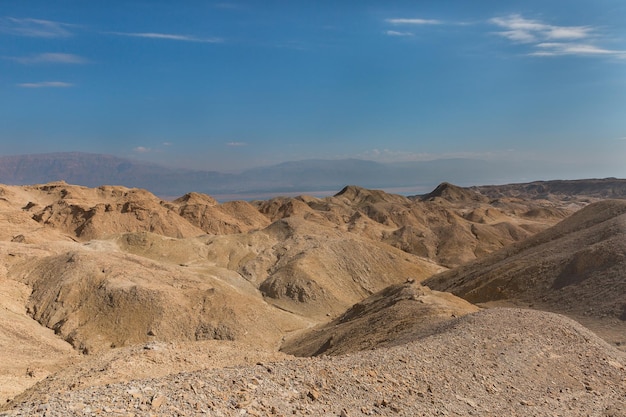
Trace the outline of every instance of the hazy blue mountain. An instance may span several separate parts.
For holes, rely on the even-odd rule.
[[[509,162],[488,161],[472,159],[444,159],[429,161],[398,163],[381,163],[357,159],[327,160],[316,159],[286,162],[272,166],[252,168],[238,174],[228,174],[218,172],[171,168],[155,164],[108,155],[72,152],[68,153],[35,154],[0,157],[0,183],[15,185],[42,183],[63,180],[69,183],[91,187],[110,185],[144,188],[159,196],[174,197],[193,191],[213,195],[219,198],[227,195],[228,199],[257,197],[290,192],[301,193],[320,191],[336,192],[349,183],[367,188],[394,189],[406,188],[420,189],[427,193],[443,182],[448,182],[461,186],[522,182],[527,167],[513,165]]]

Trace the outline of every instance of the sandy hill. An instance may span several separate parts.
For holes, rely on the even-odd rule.
[[[408,343],[423,338],[454,318],[476,309],[463,300],[418,286],[421,281],[450,267],[483,257],[514,242],[521,249],[533,241],[546,243],[540,255],[550,254],[550,244],[573,232],[580,233],[571,243],[586,242],[599,251],[582,255],[580,263],[568,258],[577,272],[607,246],[619,248],[619,221],[620,203],[607,202],[602,210],[581,211],[555,228],[561,234],[539,233],[587,203],[581,200],[540,199],[527,202],[516,197],[484,198],[474,192],[444,183],[430,198],[411,198],[349,185],[332,197],[278,197],[264,201],[219,203],[208,195],[193,192],[168,202],[144,190],[113,186],[87,188],[59,182],[28,186],[0,186],[0,329],[4,329],[0,356],[15,358],[0,366],[3,381],[0,402],[62,367],[86,373],[79,388],[92,384],[90,357],[103,369],[138,359],[137,375],[149,377],[148,369],[165,378],[174,371],[198,370],[214,340],[241,352],[250,347],[248,358],[272,358],[255,353],[258,349],[275,354],[281,344],[288,351],[304,355],[317,353],[336,354]],[[146,368],[141,346],[168,346],[160,353],[145,353],[163,368]],[[98,381],[114,381],[132,377],[132,373],[111,372]],[[615,305],[611,311],[607,300],[605,313],[619,321]],[[16,349],[25,340],[37,346],[31,349]],[[89,354],[76,366],[76,351]],[[619,250],[609,261],[620,266]],[[556,245],[552,252],[555,260],[561,248]],[[578,281],[562,288],[580,288]],[[188,363],[179,358],[191,351]],[[580,281],[596,285],[596,278]],[[107,356],[112,348],[120,356]],[[601,224],[613,224],[609,229],[599,228]],[[583,240],[596,235],[597,241]]]
[[[250,204],[244,201],[233,201],[220,204],[214,199],[208,195],[196,193],[189,193],[175,200],[172,205],[181,217],[187,220],[207,233],[214,234],[226,234],[247,232],[251,230],[258,229],[269,225],[270,221],[264,216],[254,207]]]
[[[468,189],[456,186],[450,183],[444,182],[439,185],[436,189],[422,197],[422,200],[433,200],[437,198],[441,198],[449,201],[460,202],[469,202],[473,201],[482,202],[489,202],[488,198],[478,192]]]
[[[265,214],[273,221],[288,217],[301,217],[311,222],[338,227],[342,230],[396,247],[406,252],[430,259],[447,267],[453,267],[482,256],[511,243],[522,240],[561,220],[580,207],[562,207],[557,203],[546,201],[524,203],[520,201],[498,200],[491,201],[473,191],[443,183],[427,198],[410,198],[355,186],[346,187],[334,196],[321,199],[303,196],[293,198],[281,197],[255,203],[261,213]]]
[[[202,230],[194,226],[164,205],[162,201],[147,191],[139,189],[130,189],[123,187],[104,186],[97,188],[81,187],[60,182],[45,185],[25,186],[18,190],[22,208],[36,221],[44,226],[58,230],[72,237],[83,241],[119,233],[144,230],[174,237],[187,237],[205,234]],[[27,197],[29,201],[22,201]]]
[[[474,303],[502,300],[517,300],[536,307],[575,315],[622,321],[626,319],[626,201],[608,200],[589,205],[555,226],[519,243],[503,249],[475,262],[435,276],[425,282],[429,287],[442,291],[449,291]]]
[[[543,312],[508,309],[493,309],[465,316],[439,328],[434,334],[397,347],[377,349],[337,357],[305,358],[278,362],[259,360],[255,365],[217,368],[130,381],[97,385],[99,369],[83,371],[80,386],[65,386],[48,381],[30,391],[27,396],[2,415],[10,416],[42,414],[57,416],[94,414],[175,415],[299,415],[344,416],[372,415],[433,416],[450,415],[523,416],[566,415],[623,416],[626,411],[625,376],[626,358],[580,325],[561,316]],[[141,356],[153,355],[149,348]]]
[[[294,336],[281,346],[281,351],[298,356],[337,355],[369,349],[398,345],[417,339],[433,332],[436,327],[455,318],[477,311],[477,307],[451,294],[434,291],[415,283],[409,283],[392,285],[354,305],[339,317],[330,322]]]

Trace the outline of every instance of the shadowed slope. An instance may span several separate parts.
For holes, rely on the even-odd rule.
[[[369,349],[392,346],[408,342],[431,333],[439,325],[454,318],[477,311],[478,308],[463,300],[450,294],[433,291],[417,284],[405,283],[388,287],[349,308],[346,312],[331,322],[310,330],[291,338],[281,347],[281,351],[298,356],[337,355]]]
[[[596,317],[613,317],[626,321],[626,201],[609,200],[592,204],[553,227],[522,242],[494,253],[478,261],[432,277],[424,283],[430,287],[442,291],[449,291],[474,303],[508,299],[517,300],[551,310]]]

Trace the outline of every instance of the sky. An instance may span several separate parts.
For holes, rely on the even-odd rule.
[[[553,174],[565,178],[626,177],[626,6],[625,0],[538,0],[274,1],[56,0],[1,0],[0,5],[0,155],[75,151],[112,154],[171,166],[231,172],[293,160],[357,158],[382,162],[406,162],[450,158],[468,158],[526,163],[540,176],[541,167],[558,167]]]

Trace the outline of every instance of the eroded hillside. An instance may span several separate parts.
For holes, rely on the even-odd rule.
[[[278,197],[264,201],[219,203],[209,196],[192,192],[172,201],[164,201],[146,191],[114,186],[88,188],[59,183],[28,186],[0,186],[0,298],[3,308],[0,318],[0,329],[5,329],[1,355],[20,357],[0,370],[11,383],[0,400],[11,397],[68,363],[88,368],[91,357],[103,362],[112,348],[119,352],[118,364],[134,354],[133,346],[175,343],[190,351],[212,339],[273,353],[279,349],[300,355],[337,354],[401,345],[424,337],[457,317],[477,311],[477,307],[450,294],[429,290],[418,283],[437,274],[438,280],[472,269],[445,270],[474,261],[493,259],[508,251],[543,242],[540,253],[559,253],[563,249],[549,245],[574,229],[582,234],[572,237],[570,246],[582,245],[570,260],[564,288],[582,281],[605,288],[608,282],[576,278],[587,270],[612,271],[619,295],[623,248],[619,240],[624,230],[619,220],[609,229],[592,229],[599,223],[595,214],[598,210],[606,214],[605,225],[619,210],[619,202],[603,206],[592,205],[551,229],[547,229],[588,204],[587,198],[525,200],[512,196],[491,197],[445,183],[426,196],[406,197],[349,185],[333,197]],[[171,349],[163,363],[179,364],[163,375],[194,368],[170,359],[176,353]],[[617,302],[608,303],[613,310],[602,311],[620,319]],[[15,351],[20,340],[26,340],[37,347]],[[591,228],[589,232],[580,232],[578,219]],[[75,352],[89,353],[84,363]],[[599,270],[597,266],[604,261],[612,266]],[[589,244],[585,236],[601,236]]]

